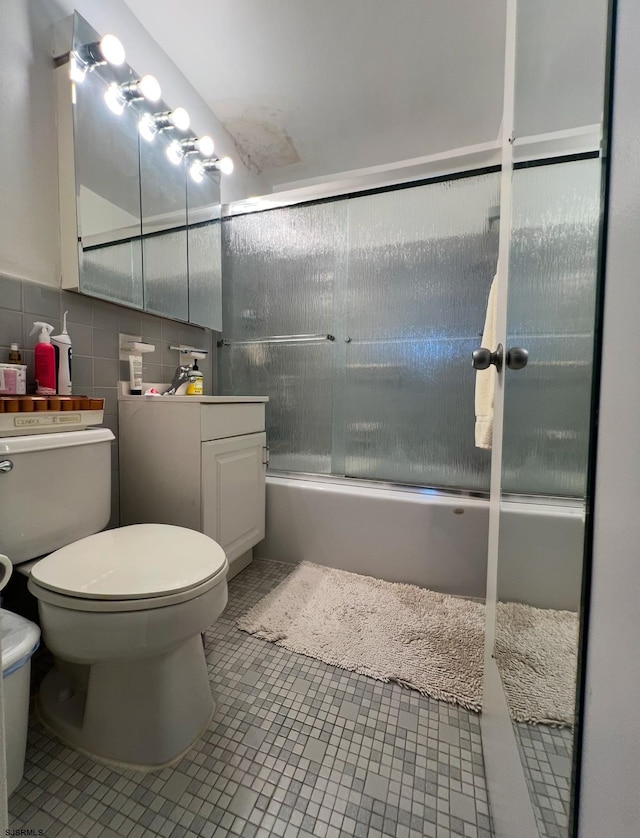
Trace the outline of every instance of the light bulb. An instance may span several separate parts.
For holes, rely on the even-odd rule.
[[[212,157],[214,150],[214,143],[211,137],[207,135],[204,135],[197,140],[194,144],[195,149],[201,154],[205,157]]]
[[[182,148],[178,140],[173,140],[168,146],[166,150],[166,155],[171,163],[175,165],[180,165],[183,155]]]
[[[138,129],[141,136],[148,142],[152,142],[157,132],[157,128],[153,116],[148,113],[144,113],[140,119],[138,125]]]
[[[87,69],[87,65],[80,60],[73,52],[70,57],[70,65],[69,74],[70,80],[76,83],[82,83],[86,77]]]
[[[183,107],[178,107],[169,114],[169,120],[174,127],[181,131],[185,131],[189,128],[190,122],[190,118],[188,112]]]
[[[204,179],[204,167],[200,161],[195,161],[190,167],[189,172],[191,177],[195,183],[201,183]]]
[[[233,160],[228,156],[220,159],[217,164],[217,168],[224,174],[230,174],[233,172],[234,166]]]
[[[115,83],[110,83],[104,95],[104,100],[111,111],[118,116],[122,114],[124,110],[125,104],[120,92],[118,85]]]
[[[107,62],[113,65],[118,66],[124,63],[125,59],[125,50],[120,40],[114,34],[106,34],[101,40],[99,44],[100,53]]]
[[[137,86],[140,93],[149,101],[153,102],[158,101],[161,97],[161,90],[160,85],[156,78],[153,75],[147,74],[138,82]]]

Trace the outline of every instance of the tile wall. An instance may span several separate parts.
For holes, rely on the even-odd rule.
[[[182,343],[207,349],[210,354],[206,361],[198,362],[204,377],[205,394],[214,392],[215,336],[212,331],[150,315],[92,298],[42,285],[0,276],[0,363],[7,362],[10,343],[19,343],[23,360],[27,365],[27,392],[34,392],[34,349],[38,335],[29,336],[34,322],[40,320],[54,325],[54,335],[60,332],[63,312],[68,311],[67,326],[73,349],[72,374],[74,392],[105,399],[104,425],[112,430],[116,436],[112,454],[112,526],[117,525],[119,518],[118,490],[117,411],[117,383],[119,378],[128,379],[128,365],[119,363],[119,333],[138,335],[156,346],[155,352],[144,356],[144,381],[169,382],[178,363],[178,354],[168,346]]]

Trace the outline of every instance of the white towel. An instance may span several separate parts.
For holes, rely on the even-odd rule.
[[[475,447],[490,450],[492,446],[494,399],[496,368],[492,364],[488,369],[476,371],[475,400]],[[496,273],[491,286],[488,299],[485,323],[482,336],[481,346],[487,348],[492,352],[496,350],[497,336],[496,326],[497,316],[498,274]]]

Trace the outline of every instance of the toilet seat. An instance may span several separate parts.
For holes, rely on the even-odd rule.
[[[212,538],[193,530],[164,524],[139,524],[101,532],[77,541],[43,558],[32,568],[29,589],[38,599],[70,609],[84,611],[131,611],[164,607],[197,597],[226,579],[228,564],[223,550]]]

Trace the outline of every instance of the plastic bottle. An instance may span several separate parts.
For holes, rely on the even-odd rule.
[[[62,333],[51,337],[51,342],[54,348],[56,360],[56,390],[59,395],[72,395],[72,389],[71,364],[72,358],[72,348],[70,336],[67,331],[66,320],[68,312],[65,312],[63,318],[63,328]]]
[[[203,395],[203,374],[199,369],[197,363],[197,359],[195,359],[192,368],[189,373],[186,395]]]
[[[56,360],[54,348],[51,344],[51,333],[55,327],[43,322],[36,321],[30,335],[41,329],[38,343],[35,348],[35,364],[36,394],[41,395],[56,395]]]

